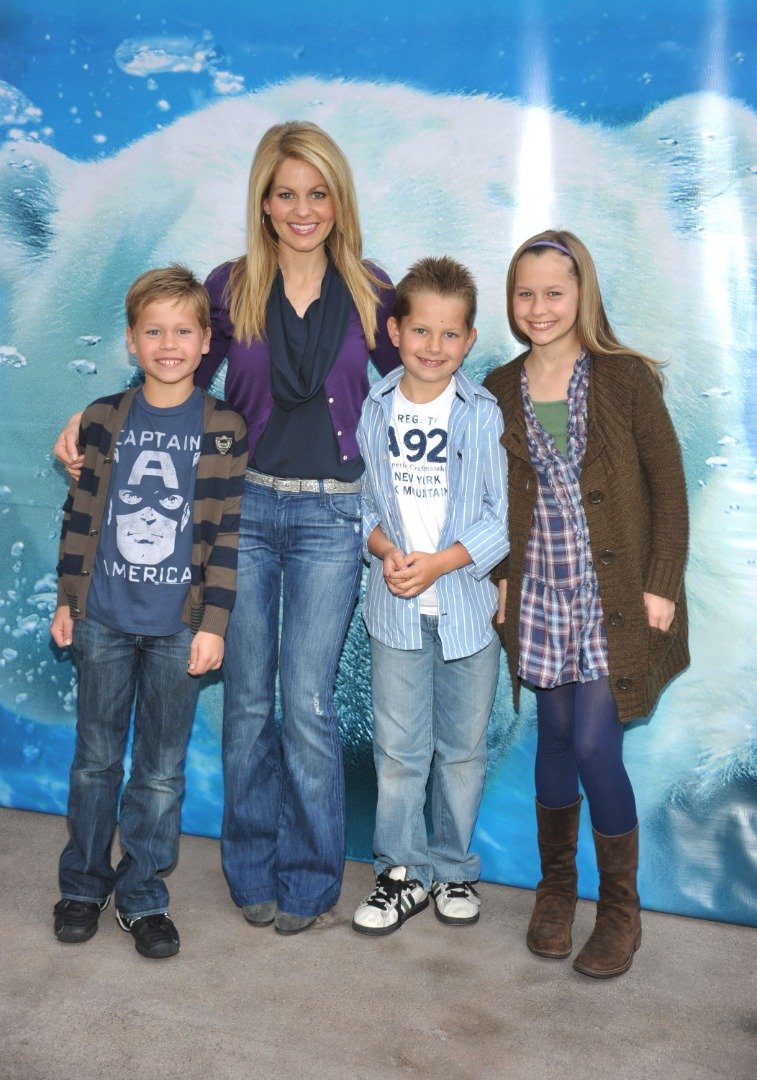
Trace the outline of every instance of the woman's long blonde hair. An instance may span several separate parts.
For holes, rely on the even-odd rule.
[[[604,308],[596,270],[593,260],[586,246],[571,232],[563,230],[546,230],[526,240],[516,251],[509,265],[507,277],[507,312],[511,333],[524,344],[530,344],[530,340],[517,325],[514,316],[513,301],[517,263],[526,252],[536,255],[557,251],[552,245],[557,244],[569,251],[572,262],[571,271],[579,280],[579,302],[576,329],[580,344],[592,355],[608,357],[635,356],[644,362],[653,373],[660,386],[664,384],[661,372],[662,363],[622,344],[615,335]],[[558,250],[558,254],[569,257]]]
[[[292,158],[308,163],[321,173],[329,189],[335,212],[335,221],[326,243],[337,271],[345,283],[355,304],[369,349],[376,346],[376,330],[377,288],[386,287],[362,262],[362,243],[354,184],[349,164],[341,150],[329,135],[313,123],[290,121],[270,128],[263,136],[256,150],[249,177],[247,209],[247,253],[233,264],[230,279],[230,313],[236,338],[247,343],[265,337],[266,305],[278,267],[278,239],[267,215],[263,214],[263,202],[268,196],[277,170],[285,159]]]

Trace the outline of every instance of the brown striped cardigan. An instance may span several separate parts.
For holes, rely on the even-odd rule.
[[[244,419],[225,403],[204,392],[203,435],[195,482],[191,581],[182,616],[194,632],[200,630],[224,636],[235,598],[240,509],[247,459],[247,434]],[[58,605],[68,604],[73,620],[86,618],[86,600],[97,551],[103,514],[107,499],[116,440],[124,425],[137,388],[94,401],[82,414],[79,443],[85,457],[79,482],[73,481],[65,504],[60,541],[58,571]]]
[[[610,681],[621,722],[648,715],[665,683],[689,665],[686,601],[683,582],[688,543],[687,499],[679,444],[657,383],[646,365],[636,357],[592,357],[589,383],[587,446],[581,474],[580,485],[607,632]],[[529,454],[520,384],[524,355],[490,373],[483,383],[497,399],[504,416],[505,430],[501,440],[508,454],[508,502],[510,554],[492,573],[492,580],[508,580],[505,623],[496,627],[507,655],[516,709],[518,705],[519,616],[525,552],[537,495],[537,478]],[[667,633],[649,627],[643,600],[644,591],[668,598],[676,603],[674,622]]]

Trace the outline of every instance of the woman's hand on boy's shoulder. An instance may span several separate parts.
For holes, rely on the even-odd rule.
[[[55,457],[65,468],[70,477],[75,481],[79,480],[84,457],[80,452],[78,444],[81,417],[83,413],[76,413],[69,420],[64,428],[60,433],[53,447],[53,453]]]

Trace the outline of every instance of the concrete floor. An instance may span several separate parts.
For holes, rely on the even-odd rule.
[[[530,955],[523,940],[533,895],[527,891],[484,884],[481,923],[468,929],[444,927],[429,909],[385,940],[367,939],[350,931],[353,910],[373,883],[369,866],[349,862],[340,904],[304,934],[291,938],[248,926],[228,898],[216,841],[183,836],[179,864],[170,876],[171,911],[183,938],[181,955],[166,961],[144,960],[116,924],[111,906],[103,915],[97,936],[82,946],[63,945],[53,940],[51,907],[57,898],[56,863],[67,833],[63,818],[0,808],[0,1077],[4,1080],[165,1080],[256,1080],[262,1078],[381,1080],[406,1077],[501,1078],[508,1080],[645,1080],[753,1079],[757,1074],[754,929],[645,912],[644,942],[628,975],[605,983],[576,974],[568,961],[545,961]],[[580,903],[573,937],[579,946],[590,931],[594,905]]]

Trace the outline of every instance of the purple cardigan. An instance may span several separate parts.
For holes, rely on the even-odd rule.
[[[249,453],[251,458],[273,410],[270,382],[270,357],[267,340],[253,340],[249,346],[235,339],[229,313],[229,302],[225,293],[233,263],[227,262],[213,270],[205,281],[211,300],[211,322],[212,332],[210,350],[194,374],[195,385],[206,389],[224,358],[228,358],[224,397],[245,418],[248,428]],[[346,462],[360,455],[355,433],[362,406],[369,389],[367,370],[368,349],[357,311],[353,304],[344,343],[324,384],[330,414],[342,461]],[[391,315],[394,301],[394,290],[388,276],[374,264],[368,264],[371,270],[387,287],[381,290],[377,312],[377,345],[370,355],[382,377],[400,364],[399,354],[388,338],[386,319]]]

